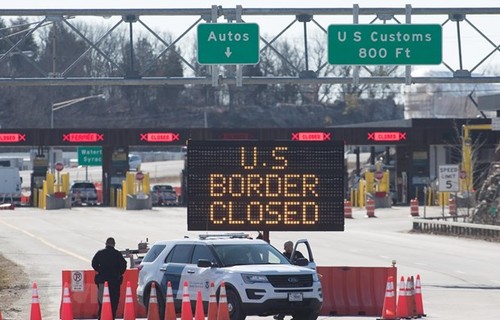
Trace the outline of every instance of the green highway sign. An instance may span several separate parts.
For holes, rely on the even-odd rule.
[[[78,164],[84,166],[102,166],[102,147],[100,146],[86,146],[84,147],[78,147],[77,154],[78,152]]]
[[[258,24],[252,23],[205,23],[198,25],[197,30],[198,60],[199,64],[257,64],[259,61],[259,28]]]
[[[438,24],[420,24],[362,25],[350,24],[348,25],[329,25],[328,30],[328,60],[329,64],[346,65],[427,65],[442,64],[442,27]]]

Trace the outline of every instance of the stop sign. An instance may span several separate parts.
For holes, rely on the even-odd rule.
[[[136,180],[140,181],[144,179],[144,173],[143,175],[142,171],[138,171],[136,174]]]
[[[64,164],[60,162],[56,162],[58,163],[55,163],[55,169],[58,171],[62,171],[64,168]]]
[[[467,175],[466,171],[462,170],[461,172],[460,170],[460,178],[462,179],[466,179]]]
[[[383,177],[383,172],[381,171],[377,171],[374,173],[374,177],[378,180],[381,180]]]

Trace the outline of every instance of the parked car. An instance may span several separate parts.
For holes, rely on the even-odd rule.
[[[183,296],[183,284],[186,280],[188,284],[189,296],[195,299],[199,290],[201,291],[203,303],[208,305],[210,285],[213,281],[215,290],[219,290],[223,281],[225,285],[230,320],[244,320],[247,316],[292,315],[294,319],[307,320],[317,320],[323,300],[321,284],[316,270],[309,268],[307,258],[300,259],[300,265],[294,265],[278,250],[264,240],[250,239],[243,234],[216,235],[211,236],[206,234],[197,239],[183,239],[159,241],[152,246],[139,266],[139,281],[137,289],[138,302],[144,306],[148,306],[153,282],[157,290],[160,319],[164,318],[167,283],[171,283],[176,311],[180,314]],[[193,308],[196,301],[191,300]]]
[[[97,191],[94,183],[87,181],[77,181],[71,186],[70,191],[71,196],[72,206],[87,205],[98,205],[98,200]]]
[[[152,202],[153,206],[173,206],[178,204],[177,194],[174,188],[170,185],[154,185],[151,189]]]
[[[136,154],[129,154],[128,157],[129,166],[129,170],[133,171],[137,171],[140,170],[140,165],[141,167],[142,160],[140,156]]]

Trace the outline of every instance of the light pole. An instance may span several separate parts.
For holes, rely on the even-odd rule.
[[[51,106],[51,110],[50,129],[54,128],[54,112],[59,110],[70,106],[87,100],[98,98],[105,98],[105,94],[100,94],[96,95],[92,95],[73,99],[55,103],[54,102]]]
[[[93,95],[81,97],[73,99],[60,102],[52,103],[51,107],[50,128],[53,129],[54,127],[54,112],[73,105],[84,101],[92,99],[99,98],[105,99],[106,98],[105,94],[100,94],[96,95]],[[50,151],[49,157],[51,160],[51,172],[54,173],[55,167],[55,155],[53,151],[53,147],[51,145],[49,153]]]

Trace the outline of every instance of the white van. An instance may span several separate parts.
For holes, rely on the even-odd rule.
[[[136,154],[130,154],[128,155],[129,169],[131,171],[136,171],[140,170],[140,165],[141,167],[142,160],[140,156]]]

